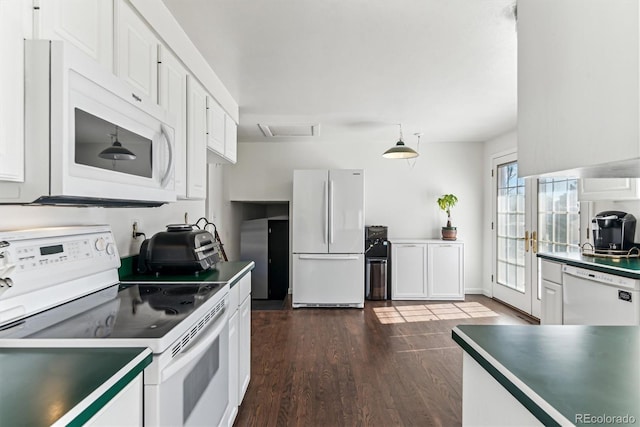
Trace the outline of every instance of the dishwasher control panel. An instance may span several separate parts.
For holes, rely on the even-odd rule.
[[[563,273],[573,276],[596,282],[607,284],[618,287],[628,288],[634,290],[640,290],[640,280],[594,270],[565,265],[563,267]]]

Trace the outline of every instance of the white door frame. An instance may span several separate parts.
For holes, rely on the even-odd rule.
[[[525,178],[525,222],[524,227],[527,232],[528,240],[525,244],[526,251],[524,259],[525,269],[525,287],[524,292],[511,289],[498,283],[497,266],[497,166],[517,161],[517,153],[512,151],[495,154],[492,158],[492,168],[493,172],[492,179],[492,222],[493,226],[492,233],[492,293],[493,297],[517,308],[528,314],[536,317],[540,317],[541,305],[538,296],[538,260],[534,249],[537,245],[533,240],[533,233],[537,233],[537,193],[538,187],[536,178]]]

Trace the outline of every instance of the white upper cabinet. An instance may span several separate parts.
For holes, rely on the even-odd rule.
[[[116,46],[115,65],[116,75],[129,83],[143,95],[157,102],[157,86],[158,60],[157,56],[159,41],[153,32],[125,0],[116,0],[115,6],[116,26]]]
[[[226,115],[225,118],[225,158],[231,162],[235,164],[237,160],[237,125],[230,116]]]
[[[225,163],[236,163],[237,159],[237,125],[233,120],[211,96],[208,96],[207,123],[208,142],[207,146],[209,150],[209,162],[216,163],[221,160]]]
[[[590,201],[613,200],[617,201],[624,200],[636,200],[640,199],[640,187],[638,184],[639,179],[629,178],[587,178],[579,180],[578,189],[579,187],[578,197],[579,201]]]
[[[640,7],[638,1],[628,0],[613,1],[591,0],[518,0],[518,167],[521,177],[588,167],[596,172],[583,176],[640,177],[640,114]]]
[[[190,74],[187,78],[187,186],[186,197],[192,199],[202,199],[206,198],[206,176],[207,154],[206,113],[206,100],[207,96],[204,89]]]
[[[3,60],[0,66],[0,180],[4,181],[23,182],[24,176],[24,39],[30,37],[31,27],[31,11],[28,3],[21,0],[0,0],[0,56]]]
[[[188,72],[180,62],[168,49],[163,46],[159,46],[158,53],[159,62],[158,65],[158,103],[163,108],[176,116],[175,141],[175,182],[177,197],[184,198],[187,194],[187,156],[187,91],[186,84]]]
[[[211,96],[207,96],[207,148],[221,155],[224,155],[225,147],[225,112]]]
[[[40,6],[38,14],[39,19],[38,38],[56,40],[62,40],[70,43],[97,61],[110,71],[113,71],[113,0],[45,0],[40,2]]]

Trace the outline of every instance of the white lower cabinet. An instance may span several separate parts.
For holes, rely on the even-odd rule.
[[[238,412],[238,408],[242,402],[250,381],[250,367],[251,355],[250,351],[251,343],[251,273],[247,273],[230,289],[229,298],[229,308],[231,312],[229,319],[229,413],[227,418],[229,427],[233,425]]]
[[[241,299],[244,291],[245,298],[240,305],[238,315],[238,332],[239,344],[238,349],[239,353],[238,362],[238,404],[241,404],[248,387],[250,380],[251,348],[251,298],[250,294],[251,286],[251,275],[248,274],[242,278],[241,289]]]
[[[445,242],[435,240],[422,240],[397,242],[392,241],[392,260],[391,264],[392,278],[392,292],[391,299],[396,300],[464,300],[464,255],[462,242]]]
[[[441,244],[427,244],[427,291],[429,299],[444,299],[448,300],[464,298],[464,265],[463,244],[443,243]]]
[[[559,325],[563,324],[563,299],[562,276],[562,264],[542,259],[540,263],[540,272],[542,281],[541,310],[540,323],[548,325]]]
[[[117,426],[126,427],[143,426],[143,374],[140,373],[121,391],[112,398],[98,413],[88,420],[86,425],[94,427],[106,426]]]
[[[238,408],[239,404],[238,399],[238,368],[239,354],[238,347],[239,343],[238,338],[238,313],[236,306],[236,309],[229,318],[229,403],[230,413],[228,419],[228,426],[231,427],[234,422],[238,412]]]

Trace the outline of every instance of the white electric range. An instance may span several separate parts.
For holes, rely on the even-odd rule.
[[[149,347],[153,352],[153,362],[144,371],[144,407],[145,425],[187,426],[194,425],[224,425],[229,412],[228,385],[228,283],[119,284],[118,278],[119,258],[114,238],[108,226],[80,226],[12,231],[0,231],[0,346],[9,347]]]

